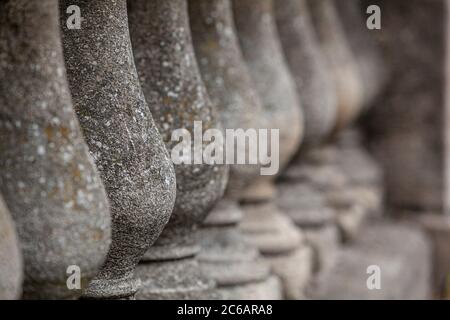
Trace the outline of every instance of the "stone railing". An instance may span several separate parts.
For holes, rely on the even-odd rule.
[[[425,298],[449,296],[450,222],[447,213],[448,173],[447,72],[447,1],[401,0],[169,0],[0,0],[0,299],[189,299]],[[204,161],[214,141],[213,158],[227,161]],[[261,173],[276,162],[277,171],[267,175]],[[379,28],[370,28],[369,19],[381,19]],[[235,159],[251,159],[256,152],[257,162],[241,163]]]

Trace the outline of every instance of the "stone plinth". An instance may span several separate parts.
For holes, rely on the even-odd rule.
[[[425,299],[429,299],[431,270],[430,243],[420,229],[408,225],[389,222],[373,222],[369,225],[361,229],[353,245],[348,246],[340,252],[335,265],[327,273],[323,274],[309,291],[308,296],[314,299],[360,299],[365,300]],[[379,270],[380,288],[376,289],[377,281],[368,278],[375,276]]]
[[[67,285],[67,271],[70,266],[77,266],[81,272],[81,289],[85,288],[103,263],[110,241],[110,224],[109,207],[104,188],[90,156],[73,109],[65,74],[58,21],[58,5],[56,0],[32,1],[2,1],[0,5],[0,46],[2,50],[0,57],[0,190],[16,225],[24,260],[24,297],[49,299],[76,298],[82,293],[80,289],[71,290]]]
[[[61,1],[60,6],[62,21],[64,17],[67,6],[75,4],[80,7],[83,17],[81,29],[69,29],[62,22],[65,59],[68,70],[68,77],[76,111],[89,147],[101,174],[111,203],[112,229],[112,244],[105,263],[98,275],[84,295],[85,298],[100,298],[105,299],[132,298],[140,286],[140,280],[134,277],[135,267],[150,245],[157,239],[168,220],[173,207],[175,195],[175,180],[174,169],[157,128],[153,120],[141,89],[132,54],[128,26],[126,0],[93,1],[80,0],[78,1]]]

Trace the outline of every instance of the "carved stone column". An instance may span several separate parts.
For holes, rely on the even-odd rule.
[[[0,197],[0,262],[1,260],[0,269],[0,300],[18,299],[21,293],[22,288],[23,272],[22,257],[16,232],[15,227],[9,212],[5,205],[1,196]]]
[[[319,147],[327,138],[335,126],[337,110],[335,84],[315,34],[307,5],[305,0],[286,0],[284,1],[275,1],[274,5],[276,16],[277,27],[287,62],[294,77],[296,87],[303,105],[305,117],[305,135],[304,144],[280,180],[278,186],[279,194],[277,201],[280,208],[289,215],[298,226],[302,229],[307,241],[314,250],[315,271],[328,269],[333,263],[336,256],[338,240],[338,231],[335,224],[335,209],[330,206],[324,193],[308,180],[296,174],[296,172],[311,171],[311,167],[305,163],[304,155]],[[312,174],[318,170],[312,169]]]
[[[69,290],[66,283],[68,266],[74,265],[80,267],[83,289],[97,272],[104,260],[110,241],[110,219],[106,194],[82,136],[72,105],[65,75],[58,21],[58,6],[56,0],[29,1],[25,0],[11,0],[0,2],[0,98],[0,190],[16,224],[23,254],[25,275],[24,284],[24,298],[76,298],[81,294],[81,290]]]
[[[369,30],[366,24],[366,19],[370,16],[366,14],[366,10],[369,4],[364,5],[362,0],[343,1],[333,0],[337,11],[350,48],[353,54],[362,80],[363,92],[363,107],[366,109],[372,106],[373,100],[380,94],[387,77],[387,69],[381,55],[380,49],[375,40],[375,36],[378,35],[379,30]]]
[[[194,140],[208,129],[221,128],[216,112],[208,96],[199,71],[192,44],[186,0],[133,0],[129,2],[130,20],[130,27],[136,63],[144,93],[152,113],[169,151],[181,142],[170,139],[175,129],[184,129],[193,139],[188,143],[195,151]],[[173,214],[166,228],[156,243],[147,253],[139,269],[139,273],[145,282],[140,297],[144,299],[183,298],[191,299],[208,297],[208,290],[213,288],[213,282],[205,277],[199,268],[196,257],[200,248],[196,240],[195,230],[204,220],[211,209],[222,196],[225,188],[228,175],[228,167],[223,165],[192,162],[175,164],[177,183],[177,195]],[[202,128],[195,128],[196,122],[201,123]],[[209,143],[203,141],[203,148]]]
[[[330,134],[335,124],[337,113],[336,107],[337,99],[335,92],[335,84],[316,36],[307,5],[306,0],[287,0],[285,1],[275,1],[274,5],[276,17],[277,28],[285,57],[294,79],[297,90],[301,100],[305,118],[305,132],[302,148],[319,144]]]
[[[271,0],[256,1],[244,0],[235,0],[233,4],[234,16],[240,42],[244,57],[257,90],[263,102],[263,113],[266,128],[280,130],[280,171],[285,167],[298,147],[302,137],[303,127],[302,111],[292,78],[287,68],[276,31],[273,13],[273,4]],[[285,298],[299,298],[303,296],[303,290],[309,277],[311,258],[309,249],[303,245],[303,236],[287,216],[281,213],[274,202],[275,198],[274,176],[260,176],[248,189],[242,200],[245,213],[245,218],[241,226],[251,243],[257,246],[271,264],[275,273],[280,277],[283,283]]]
[[[312,19],[316,33],[330,69],[332,77],[335,83],[338,110],[337,115],[337,120],[335,126],[335,130],[337,131],[349,125],[357,117],[360,112],[363,99],[363,90],[360,73],[353,54],[349,46],[344,30],[333,2],[333,0],[308,0],[310,10]]]
[[[246,66],[237,40],[230,0],[189,0],[189,11],[194,47],[201,72],[213,104],[218,111],[225,129],[255,129],[260,128],[262,104],[255,90]],[[230,176],[225,198],[221,200],[205,221],[200,237],[204,244],[200,258],[204,272],[216,280],[223,297],[227,299],[278,299],[280,290],[277,281],[274,277],[268,278],[270,274],[269,266],[261,260],[256,247],[246,243],[238,226],[242,218],[242,211],[238,203],[239,196],[260,173],[259,165],[230,165]],[[244,149],[238,146],[234,151],[249,156],[249,145]],[[257,143],[256,140],[248,143]]]
[[[384,87],[389,71],[388,66],[384,63],[379,46],[375,40],[379,30],[368,30],[366,23],[366,9],[369,5],[364,5],[362,0],[340,2],[334,0],[334,5],[337,11],[348,41],[349,46],[355,58],[362,81],[363,89],[362,113],[371,108],[378,108],[378,104],[374,104]],[[336,160],[348,178],[352,191],[356,195],[352,197],[369,213],[381,213],[383,196],[382,191],[382,175],[381,168],[363,146],[364,142],[359,129],[356,127],[341,134],[338,143],[340,150],[340,155]]]
[[[63,32],[64,47],[68,76],[76,110],[91,152],[101,173],[111,204],[112,226],[112,244],[106,261],[99,274],[84,294],[84,298],[100,298],[105,299],[132,298],[140,286],[140,282],[133,274],[136,266],[150,245],[155,241],[168,221],[173,207],[175,195],[175,182],[174,169],[146,102],[141,89],[132,54],[131,44],[129,36],[126,0],[91,1],[87,0],[64,0],[60,2],[61,17],[64,22],[66,7],[74,4],[80,6],[83,22],[80,29],[69,30],[63,22]]]
[[[368,86],[362,86],[362,75],[359,65],[355,63],[355,55],[361,53],[352,51],[333,0],[320,0],[316,1],[308,1],[311,16],[319,42],[336,88],[337,106],[337,119],[334,131],[334,143],[311,150],[303,155],[305,165],[301,168],[292,168],[290,174],[308,181],[326,195],[327,201],[336,211],[337,223],[341,230],[344,240],[352,238],[369,213],[380,212],[381,198],[379,186],[380,176],[379,170],[362,147],[357,134],[343,134],[343,130],[348,128],[361,113]]]

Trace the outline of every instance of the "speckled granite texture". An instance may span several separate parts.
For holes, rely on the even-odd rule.
[[[109,207],[104,188],[90,156],[73,109],[66,80],[58,22],[58,8],[56,0],[31,1],[30,0],[0,1],[0,47],[2,51],[0,55],[0,190],[16,224],[24,259],[24,298],[76,298],[81,294],[81,290],[69,290],[66,285],[66,270],[71,265],[78,265],[82,272],[82,287],[84,288],[102,265],[110,243],[110,224]]]
[[[175,197],[175,176],[173,166],[153,119],[141,89],[133,58],[128,26],[126,0],[91,1],[80,0],[76,1],[61,1],[60,7],[62,14],[70,3],[79,6],[84,17],[81,30],[69,30],[63,24],[63,38],[65,58],[70,86],[75,108],[88,144],[103,179],[111,204],[112,230],[112,244],[106,261],[99,274],[84,294],[84,298],[123,298],[132,296],[139,287],[139,280],[132,277],[137,264],[152,243],[157,239],[168,220],[172,211]]]
[[[191,134],[191,147],[194,147],[194,135],[202,135],[208,129],[221,129],[216,109],[211,102],[200,74],[192,44],[188,15],[187,0],[166,1],[162,0],[133,0],[128,2],[130,18],[130,29],[135,59],[143,91],[160,132],[170,153],[179,141],[172,141],[171,136],[174,130],[182,129]],[[166,265],[168,272],[164,288],[160,289],[158,284],[155,288],[146,287],[146,297],[157,295],[159,291],[163,296],[169,287],[176,292],[170,295],[175,298],[178,291],[180,298],[187,298],[186,289],[196,297],[195,289],[190,287],[193,279],[197,279],[199,293],[205,289],[210,281],[195,268],[189,268],[190,265],[186,258],[194,256],[199,250],[195,234],[196,230],[219,199],[223,196],[228,176],[228,166],[219,164],[202,164],[175,164],[177,183],[177,191],[175,207],[169,223],[156,243],[145,255],[148,278],[152,278],[152,272],[158,272],[159,268],[153,261],[179,259],[179,266],[173,263]],[[195,121],[201,122],[203,130],[194,130]],[[190,271],[180,272],[184,263]],[[203,147],[207,146],[208,142],[203,142]],[[160,279],[159,283],[165,283]]]

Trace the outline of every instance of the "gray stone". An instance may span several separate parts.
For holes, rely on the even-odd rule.
[[[376,101],[377,107],[370,110],[365,123],[371,149],[384,170],[387,203],[390,208],[410,209],[412,211],[443,211],[448,205],[447,171],[448,155],[448,139],[446,101],[448,86],[446,79],[448,56],[447,18],[448,2],[440,0],[432,1],[414,0],[410,1],[368,1],[372,4],[379,5],[383,13],[381,30],[377,31],[378,43],[381,47],[385,63],[390,70],[390,78],[385,93]]]
[[[130,28],[135,60],[144,93],[156,123],[170,153],[179,142],[170,140],[174,129],[185,129],[194,137],[194,121],[201,121],[203,129],[201,133],[210,128],[221,129],[217,112],[210,100],[200,74],[193,48],[188,17],[187,0],[166,1],[160,0],[129,0]],[[171,297],[187,298],[186,290],[190,291],[194,297],[206,293],[205,288],[212,288],[212,283],[196,268],[189,268],[189,259],[194,259],[199,250],[195,234],[197,228],[203,221],[211,209],[222,196],[227,182],[228,166],[205,164],[176,164],[177,192],[175,207],[169,223],[155,245],[146,253],[140,273],[148,287],[144,288],[142,298],[153,298],[159,294],[164,295],[166,290],[173,290]],[[179,261],[166,264],[165,272],[158,273],[159,265],[165,265],[161,261],[174,259]],[[147,280],[157,275],[166,277],[155,283]],[[184,288],[189,283],[198,283],[197,292],[191,287]],[[208,143],[204,142],[202,147],[206,147]],[[192,138],[191,146],[195,145]],[[188,269],[184,272],[183,265]]]
[[[244,58],[248,66],[250,74],[263,104],[263,109],[261,116],[265,121],[264,125],[269,129],[279,129],[280,133],[279,147],[280,151],[280,171],[285,168],[297,150],[303,137],[304,125],[303,113],[301,105],[292,76],[289,71],[282,50],[282,46],[278,37],[275,21],[273,4],[271,0],[256,1],[244,0],[237,0],[232,3],[238,36]],[[307,269],[311,261],[307,259],[300,261],[296,251],[303,249],[301,233],[295,226],[291,220],[278,209],[275,203],[276,191],[274,184],[275,176],[260,176],[249,186],[242,198],[245,215],[241,226],[250,243],[256,245],[259,249],[272,264],[272,269],[282,280],[284,294],[286,298],[293,299],[301,298],[305,279],[295,273],[295,269],[284,266],[298,264]],[[269,259],[276,255],[277,259]]]
[[[243,221],[240,226],[248,236],[248,241],[258,246],[259,250],[264,254],[271,255],[292,251],[301,243],[303,239],[300,231],[293,227],[291,220],[281,213],[276,206],[274,201],[268,201],[264,202],[248,204],[244,205],[246,217]]]
[[[23,264],[21,252],[18,239],[16,232],[14,223],[7,208],[6,207],[1,196],[0,197],[0,261],[3,261],[0,265],[0,300],[5,300],[18,299],[21,293],[23,276]]]
[[[335,265],[338,255],[338,253],[341,247],[339,230],[336,224],[328,223],[316,228],[302,228],[305,241],[313,250],[313,272],[318,276],[325,273]]]
[[[235,296],[248,297],[252,297],[252,300],[280,300],[283,298],[282,293],[282,286],[278,277],[272,275],[267,281],[251,283],[245,286],[241,286],[237,287],[222,289],[218,288],[221,295],[225,300],[233,300]]]
[[[300,180],[288,181],[284,180],[278,184],[278,192],[277,203],[281,210],[287,214],[298,225],[303,228],[316,228],[328,223],[334,223],[336,214],[332,208],[328,206],[325,197],[319,192],[313,188],[311,184],[305,183]]]
[[[312,183],[299,180],[283,180],[278,186],[278,192],[277,203],[281,210],[287,214],[297,225],[302,231],[306,244],[312,248],[313,260],[313,268],[314,273],[320,273],[325,271],[333,265],[336,257],[336,253],[339,248],[340,236],[336,225],[340,224],[338,211],[327,203],[327,199],[323,196],[322,192],[314,188]],[[352,218],[349,223],[353,222]],[[346,222],[348,221],[348,216]]]
[[[275,273],[280,279],[283,284],[283,297],[290,299],[305,299],[305,289],[309,284],[311,280],[313,272],[313,251],[311,247],[307,246],[299,246],[294,250],[285,255],[279,255],[267,256],[266,258],[272,267]]]
[[[248,129],[261,127],[260,118],[254,115],[261,114],[262,104],[255,90],[246,66],[237,40],[230,0],[190,0],[189,5],[189,12],[194,46],[201,73],[212,102],[225,129]],[[242,217],[242,211],[237,202],[239,196],[245,189],[259,174],[259,165],[231,165],[230,170],[230,176],[225,196],[208,216],[201,234],[203,245],[203,252],[199,255],[204,272],[217,281],[220,292],[230,291],[227,295],[235,294],[232,299],[252,299],[252,296],[245,296],[249,291],[247,286],[252,286],[257,282],[267,281],[270,273],[269,266],[260,258],[256,248],[246,242],[237,226]],[[248,156],[249,147],[242,149],[235,149],[235,154],[244,154]]]
[[[370,30],[366,24],[366,20],[369,16],[366,12],[367,7],[374,2],[364,5],[364,0],[341,1],[333,0],[337,11],[350,48],[355,58],[360,76],[362,80],[363,90],[363,106],[365,109],[370,108],[382,89],[384,84],[387,79],[388,73],[381,55],[380,49],[375,40],[378,30]]]
[[[314,31],[306,0],[286,0],[284,1],[275,1],[274,4],[277,26],[286,59],[294,78],[297,90],[303,107],[305,118],[305,132],[303,149],[305,145],[313,145],[321,142],[329,135],[335,124],[336,116],[336,97],[334,83],[330,72]]]
[[[450,220],[448,216],[435,213],[428,213],[418,217],[418,222],[424,229],[432,245],[432,280],[433,298],[444,299],[450,299]],[[411,212],[407,216],[411,217]]]
[[[309,184],[311,189],[315,192],[320,192],[325,201],[326,205],[332,209],[336,217],[336,221],[341,231],[343,240],[351,240],[359,227],[369,215],[376,215],[381,213],[382,207],[382,194],[378,168],[367,154],[362,151],[360,145],[347,149],[343,149],[338,146],[330,145],[309,150],[304,157],[304,165],[290,167],[285,174],[284,178],[288,184],[297,181],[297,183]],[[316,208],[320,212],[325,210]]]
[[[308,0],[309,8],[316,33],[330,69],[336,90],[337,100],[337,119],[335,129],[337,131],[349,125],[358,116],[361,111],[364,93],[360,73],[353,54],[350,48],[344,29],[332,0]]]
[[[0,2],[0,46],[2,50],[0,57],[0,190],[16,224],[24,260],[24,298],[77,298],[82,290],[69,290],[66,283],[68,266],[75,265],[81,269],[83,289],[102,265],[110,243],[110,222],[109,207],[104,188],[90,156],[73,109],[66,79],[58,22],[58,6],[56,0],[31,1],[17,0]]]
[[[305,142],[288,168],[283,174],[278,184],[277,205],[305,232],[307,243],[312,248],[313,272],[323,271],[333,263],[339,239],[335,223],[339,224],[339,211],[328,203],[327,191],[323,186],[335,185],[337,189],[341,189],[345,184],[344,177],[328,166],[317,166],[308,164],[306,155],[312,152],[328,138],[335,126],[337,114],[337,98],[334,78],[317,37],[306,1],[302,0],[275,1],[275,9],[278,29],[286,58],[295,80],[297,88],[305,112]]]
[[[280,129],[280,166],[281,170],[287,165],[298,148],[303,136],[304,128],[303,112],[299,98],[297,94],[294,82],[286,63],[278,36],[274,19],[273,4],[272,0],[253,1],[249,0],[234,0],[233,7],[235,22],[240,45],[251,76],[263,104],[263,113],[266,129]],[[263,181],[268,178],[261,177],[257,180]]]
[[[364,300],[377,299],[428,299],[430,294],[431,257],[430,244],[428,240],[420,230],[411,226],[389,222],[373,222],[361,230],[354,244],[347,247],[340,252],[335,265],[327,272],[322,275],[310,290],[308,296],[317,299],[360,299]],[[373,271],[368,272],[368,266],[376,266],[380,267],[381,285],[380,290],[369,290],[367,283],[369,276],[373,275]]]
[[[70,30],[62,23],[65,55],[69,81],[76,111],[92,154],[101,173],[111,204],[112,226],[112,244],[105,263],[100,272],[84,294],[84,298],[131,298],[138,289],[140,282],[133,275],[135,267],[150,245],[157,239],[168,220],[173,207],[175,195],[175,180],[174,169],[146,102],[142,92],[133,59],[128,27],[126,0],[95,1],[83,0],[73,1],[63,0],[60,4],[62,22],[65,20],[65,12],[68,5],[77,4],[80,8],[84,19],[80,30]]]

